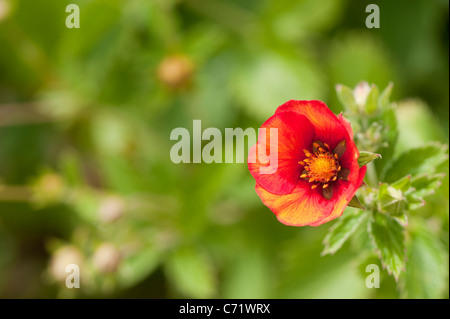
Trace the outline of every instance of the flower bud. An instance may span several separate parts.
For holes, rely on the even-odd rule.
[[[358,106],[363,107],[365,106],[367,99],[368,96],[371,90],[371,88],[368,82],[363,81],[358,84],[355,88],[353,92],[354,98]]]
[[[120,263],[121,255],[118,249],[113,245],[109,243],[102,243],[97,249],[94,254],[93,261],[94,267],[99,271],[103,273],[111,273],[116,271]]]
[[[108,196],[101,202],[99,210],[99,214],[102,221],[106,222],[110,222],[114,221],[118,219],[122,216],[125,209],[125,202],[120,197],[116,196]]]
[[[5,0],[0,0],[0,22],[8,17],[9,13],[10,13],[10,9],[11,9],[9,1]]]
[[[181,55],[174,55],[165,58],[158,67],[157,73],[160,80],[167,85],[173,88],[180,88],[188,84],[193,72],[193,65],[190,59],[185,56]]]
[[[80,250],[73,246],[65,246],[55,251],[51,258],[49,265],[49,271],[52,277],[59,281],[64,281],[68,274],[66,271],[66,267],[71,264],[81,265],[83,261],[83,256]]]
[[[57,202],[61,199],[64,193],[65,188],[63,179],[59,175],[52,173],[48,173],[39,177],[33,185],[33,198],[35,202],[41,205],[46,205]]]

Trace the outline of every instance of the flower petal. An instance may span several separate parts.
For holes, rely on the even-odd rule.
[[[335,205],[331,214],[315,223],[311,224],[311,226],[318,226],[334,219],[341,216],[348,204],[351,200],[362,183],[366,172],[367,167],[364,166],[359,169],[358,176],[356,183],[351,188],[347,189],[340,199]]]
[[[290,112],[294,111],[307,117],[315,128],[315,139],[327,143],[333,150],[342,140],[346,140],[346,150],[340,161],[343,167],[349,168],[355,160],[359,158],[359,153],[353,140],[353,131],[348,121],[341,114],[337,117],[323,102],[315,100],[307,101],[291,100],[278,107],[276,113]]]
[[[311,190],[310,183],[300,180],[298,185],[290,194],[278,195],[270,193],[265,190],[258,184],[256,184],[256,192],[266,206],[270,208],[272,212],[276,215],[277,219],[284,224],[292,226],[305,226],[322,220],[332,213],[334,204],[334,200],[326,200],[321,193],[322,189]]]
[[[297,226],[303,226],[307,225],[314,226],[318,226],[342,215],[344,210],[362,183],[366,170],[365,166],[360,169],[354,169],[351,175],[351,181],[339,181],[333,184],[333,195],[330,200],[326,200],[323,196],[320,186],[314,190],[310,189],[311,184],[304,181],[299,181],[298,185],[290,194],[280,195],[272,194],[263,189],[260,185],[256,184],[256,191],[263,203],[276,215],[278,220],[286,225]]]
[[[350,122],[347,121],[342,115],[342,113],[340,113],[338,117],[338,120],[343,124],[347,131],[351,139],[353,139],[353,131]]]
[[[337,116],[329,109],[325,103],[317,100],[312,100],[308,101],[304,100],[291,100],[278,107],[275,114],[280,114],[286,112],[296,112],[305,116],[306,116],[315,128],[315,139],[326,143],[333,149],[344,139],[348,142],[352,141],[352,137],[348,132],[346,127],[343,122],[339,120]]]
[[[250,172],[260,186],[269,192],[276,194],[289,194],[296,186],[303,168],[298,162],[306,158],[302,150],[311,146],[314,135],[314,128],[306,117],[295,112],[284,112],[280,114],[276,114],[267,120],[261,127],[266,129],[266,136],[260,131],[257,144],[250,149],[248,160],[248,165]],[[260,152],[264,155],[274,153],[275,149],[277,156],[276,164],[264,160],[261,156]],[[276,170],[271,173],[264,172],[264,168],[276,166]],[[277,129],[278,139],[271,139],[272,129]],[[271,158],[272,162],[276,159]]]

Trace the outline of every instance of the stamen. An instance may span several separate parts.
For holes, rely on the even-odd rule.
[[[348,177],[350,173],[350,170],[346,168],[344,168],[339,172],[338,177],[343,180],[348,180]]]
[[[325,199],[330,200],[333,195],[333,182],[340,180],[347,180],[350,170],[341,166],[339,159],[344,154],[346,149],[345,140],[342,140],[332,151],[329,145],[318,140],[312,143],[312,152],[306,149],[302,149],[305,155],[304,159],[297,162],[304,167],[300,177],[300,178],[311,183],[311,189],[316,189],[320,185]]]
[[[323,188],[322,191],[325,198],[325,199],[330,200],[332,198],[333,194],[333,187],[331,186],[332,187]]]
[[[334,153],[338,155],[339,158],[345,153],[346,149],[346,142],[347,141],[343,140],[342,141],[338,143],[338,144],[333,151]]]

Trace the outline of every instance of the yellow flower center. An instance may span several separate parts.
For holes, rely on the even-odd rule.
[[[310,157],[311,161],[307,165],[309,169],[309,176],[318,182],[325,183],[330,182],[337,174],[339,165],[337,160],[334,156],[327,152],[319,155],[315,156],[314,155]]]
[[[340,157],[344,154],[346,149],[345,140],[342,140],[332,151],[328,144],[317,141],[313,143],[312,147],[313,153],[307,150],[303,150],[306,157],[304,160],[299,162],[299,164],[303,165],[303,172],[299,177],[311,183],[311,188],[314,189],[320,185],[323,190],[323,194],[326,199],[330,199],[333,194],[332,183],[338,180],[347,180],[350,172],[348,168],[342,168],[340,161]]]

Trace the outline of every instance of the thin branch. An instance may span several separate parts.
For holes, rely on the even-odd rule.
[[[18,103],[16,104],[6,104],[0,105],[0,127],[35,124],[46,123],[55,121],[55,119],[43,113],[39,109],[39,103]]]

